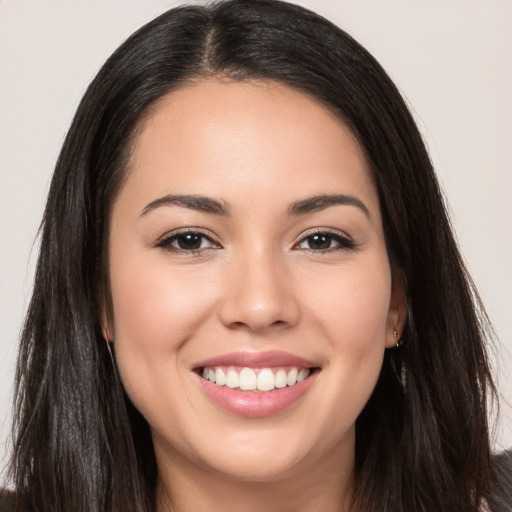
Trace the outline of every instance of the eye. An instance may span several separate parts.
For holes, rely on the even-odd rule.
[[[340,233],[336,233],[325,231],[311,233],[303,238],[295,247],[296,249],[313,251],[318,252],[324,252],[347,249],[352,249],[356,247],[356,244],[347,236]]]
[[[197,231],[184,231],[172,234],[165,237],[157,243],[157,247],[161,247],[173,252],[184,253],[196,253],[201,252],[204,250],[220,248],[219,244],[213,241],[209,236]]]

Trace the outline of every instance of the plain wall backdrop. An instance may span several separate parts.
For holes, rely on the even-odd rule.
[[[310,0],[297,2],[324,15],[353,35],[377,58],[394,80],[410,104],[426,140],[451,210],[453,223],[463,254],[497,331],[502,346],[493,360],[500,370],[498,383],[502,396],[502,416],[497,433],[496,447],[512,446],[512,200],[512,0],[447,0],[443,1],[409,0]],[[38,246],[34,241],[41,217],[51,174],[66,131],[85,88],[106,59],[135,29],[178,2],[158,0],[0,0],[0,353],[0,469],[8,451],[8,434],[17,340],[30,294]]]

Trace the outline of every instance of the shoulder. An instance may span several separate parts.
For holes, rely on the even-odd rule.
[[[493,466],[495,479],[494,492],[487,500],[489,507],[492,512],[512,512],[512,448],[494,457],[493,462]]]

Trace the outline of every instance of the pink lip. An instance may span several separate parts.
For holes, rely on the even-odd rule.
[[[289,353],[278,351],[270,351],[266,352],[237,352],[226,354],[205,360],[193,365],[195,369],[206,367],[221,366],[230,366],[258,368],[284,366],[294,366],[302,368],[311,368],[317,366],[315,363]]]
[[[221,408],[234,414],[251,418],[255,418],[273,415],[285,410],[299,400],[311,386],[316,379],[317,373],[314,373],[305,380],[292,386],[267,392],[261,393],[231,389],[225,386],[219,386],[197,375],[200,384],[208,397]]]
[[[303,381],[294,385],[262,393],[251,391],[243,391],[229,388],[225,386],[219,386],[203,378],[195,372],[195,374],[205,394],[217,405],[224,410],[237,415],[252,418],[256,418],[268,416],[281,412],[295,404],[308,390],[315,382],[318,372],[314,372]],[[195,370],[205,367],[224,366],[247,367],[257,368],[283,366],[294,366],[302,368],[314,368],[315,364],[302,358],[283,352],[273,351],[261,353],[241,352],[227,354],[199,362],[194,368]]]

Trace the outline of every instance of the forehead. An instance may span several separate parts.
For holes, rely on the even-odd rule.
[[[270,82],[222,82],[218,80],[205,80],[169,93],[158,101],[141,123],[134,144],[125,187],[128,191],[149,202],[156,195],[166,193],[192,193],[234,199],[248,197],[253,201],[261,199],[263,203],[274,201],[286,202],[317,194],[356,192],[378,208],[376,189],[361,148],[350,129],[324,105],[288,87]]]

